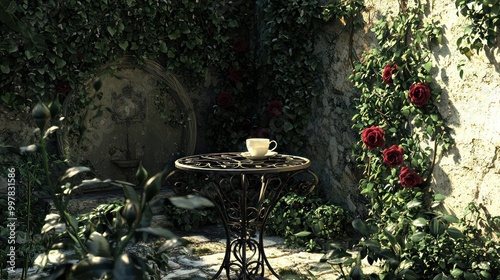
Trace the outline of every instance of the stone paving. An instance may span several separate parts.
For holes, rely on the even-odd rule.
[[[180,254],[176,256],[170,256],[169,265],[172,269],[162,280],[177,279],[190,279],[196,277],[203,279],[211,279],[214,274],[218,271],[223,260],[226,241],[222,236],[206,236],[206,234],[188,234],[179,234],[179,236],[191,242],[194,249],[194,254]],[[293,271],[297,272],[301,275],[308,275],[301,278],[296,277],[286,279],[308,279],[329,280],[336,279],[340,276],[339,272],[332,268],[327,263],[319,263],[323,253],[309,253],[302,249],[292,249],[286,248],[283,242],[283,238],[275,236],[264,237],[264,242],[265,252],[270,264],[278,274],[283,270]],[[268,270],[266,270],[265,279],[278,279]],[[217,279],[228,279],[224,274]],[[195,252],[201,252],[199,255]]]

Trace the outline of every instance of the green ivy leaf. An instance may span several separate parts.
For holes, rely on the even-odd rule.
[[[124,50],[125,51],[126,51],[129,45],[129,42],[127,41],[123,41],[125,42],[119,43],[120,48]]]
[[[288,122],[285,122],[283,127],[285,132],[287,132],[291,131],[294,127],[292,123],[287,121]]]
[[[2,73],[6,74],[10,73],[10,67],[7,65],[2,64],[1,66],[0,64],[0,69],[2,72]]]
[[[111,34],[109,35],[114,36],[114,34],[115,34],[117,30],[110,26],[108,26],[107,29],[107,31]]]

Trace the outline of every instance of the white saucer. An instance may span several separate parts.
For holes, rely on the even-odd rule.
[[[250,155],[250,152],[245,152],[241,153],[241,157],[242,156],[246,158],[254,160],[261,159],[265,159],[267,158],[276,156],[279,153],[272,151],[268,151],[265,155],[261,156],[254,156]]]

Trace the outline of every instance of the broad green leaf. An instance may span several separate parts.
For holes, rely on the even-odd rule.
[[[305,237],[311,235],[312,233],[308,231],[300,231],[302,232],[295,233],[294,236],[301,237]]]
[[[450,271],[451,276],[454,276],[452,277],[457,278],[463,274],[463,271],[462,270],[458,268],[454,268],[454,269]]]
[[[4,65],[3,63],[1,66],[0,64],[0,69],[2,73],[7,74],[10,72],[10,68],[9,65]]]
[[[426,234],[425,232],[418,232],[416,233],[411,236],[411,240],[416,243],[420,241],[424,238],[425,238]]]
[[[446,229],[447,233],[454,239],[465,238],[465,235],[458,229],[454,227],[450,227]]]
[[[413,225],[418,227],[422,227],[427,225],[427,220],[421,217],[416,219],[412,222]]]
[[[441,194],[435,194],[434,196],[434,200],[437,201],[442,201],[446,199],[446,196]]]
[[[429,73],[431,72],[432,66],[432,62],[430,61],[428,62],[424,65],[424,69]]]
[[[104,257],[111,257],[110,248],[109,244],[106,238],[102,236],[103,235],[97,232],[92,232],[87,243],[88,252],[95,256]]]
[[[285,132],[289,132],[290,131],[294,128],[293,124],[290,122],[285,122],[283,127]]]
[[[71,268],[70,275],[70,279],[77,280],[85,280],[98,278],[99,279],[112,270],[113,266],[113,260],[110,258],[92,256],[84,259],[80,261]]]
[[[422,202],[417,200],[413,200],[407,203],[407,208],[409,209],[417,207],[421,205],[422,203]]]
[[[444,214],[443,219],[450,223],[459,223],[460,221],[456,216],[452,215],[445,215]]]
[[[143,271],[145,266],[143,261],[134,255],[129,253],[126,253],[119,256],[114,265],[113,272],[113,278],[115,279],[132,280],[143,279],[144,272]]]
[[[212,207],[213,203],[209,200],[206,198],[199,196],[189,195],[186,197],[172,197],[168,199],[172,202],[171,203],[180,208],[187,209],[195,209],[203,207]]]
[[[64,174],[60,179],[62,181],[66,179],[71,178],[81,173],[88,172],[90,171],[90,168],[82,166],[76,166],[78,167],[74,167],[68,168]]]
[[[130,199],[131,202],[136,204],[139,205],[139,198],[136,192],[133,187],[132,187],[128,185],[123,185],[122,187],[126,198],[129,199]]]

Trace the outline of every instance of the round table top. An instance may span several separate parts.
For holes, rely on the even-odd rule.
[[[310,165],[310,160],[306,158],[292,155],[276,154],[266,157],[257,159],[243,156],[246,153],[236,152],[227,152],[225,153],[214,153],[195,155],[180,158],[175,161],[176,168],[187,171],[206,172],[244,173],[269,173],[288,172],[302,170],[308,168]]]

